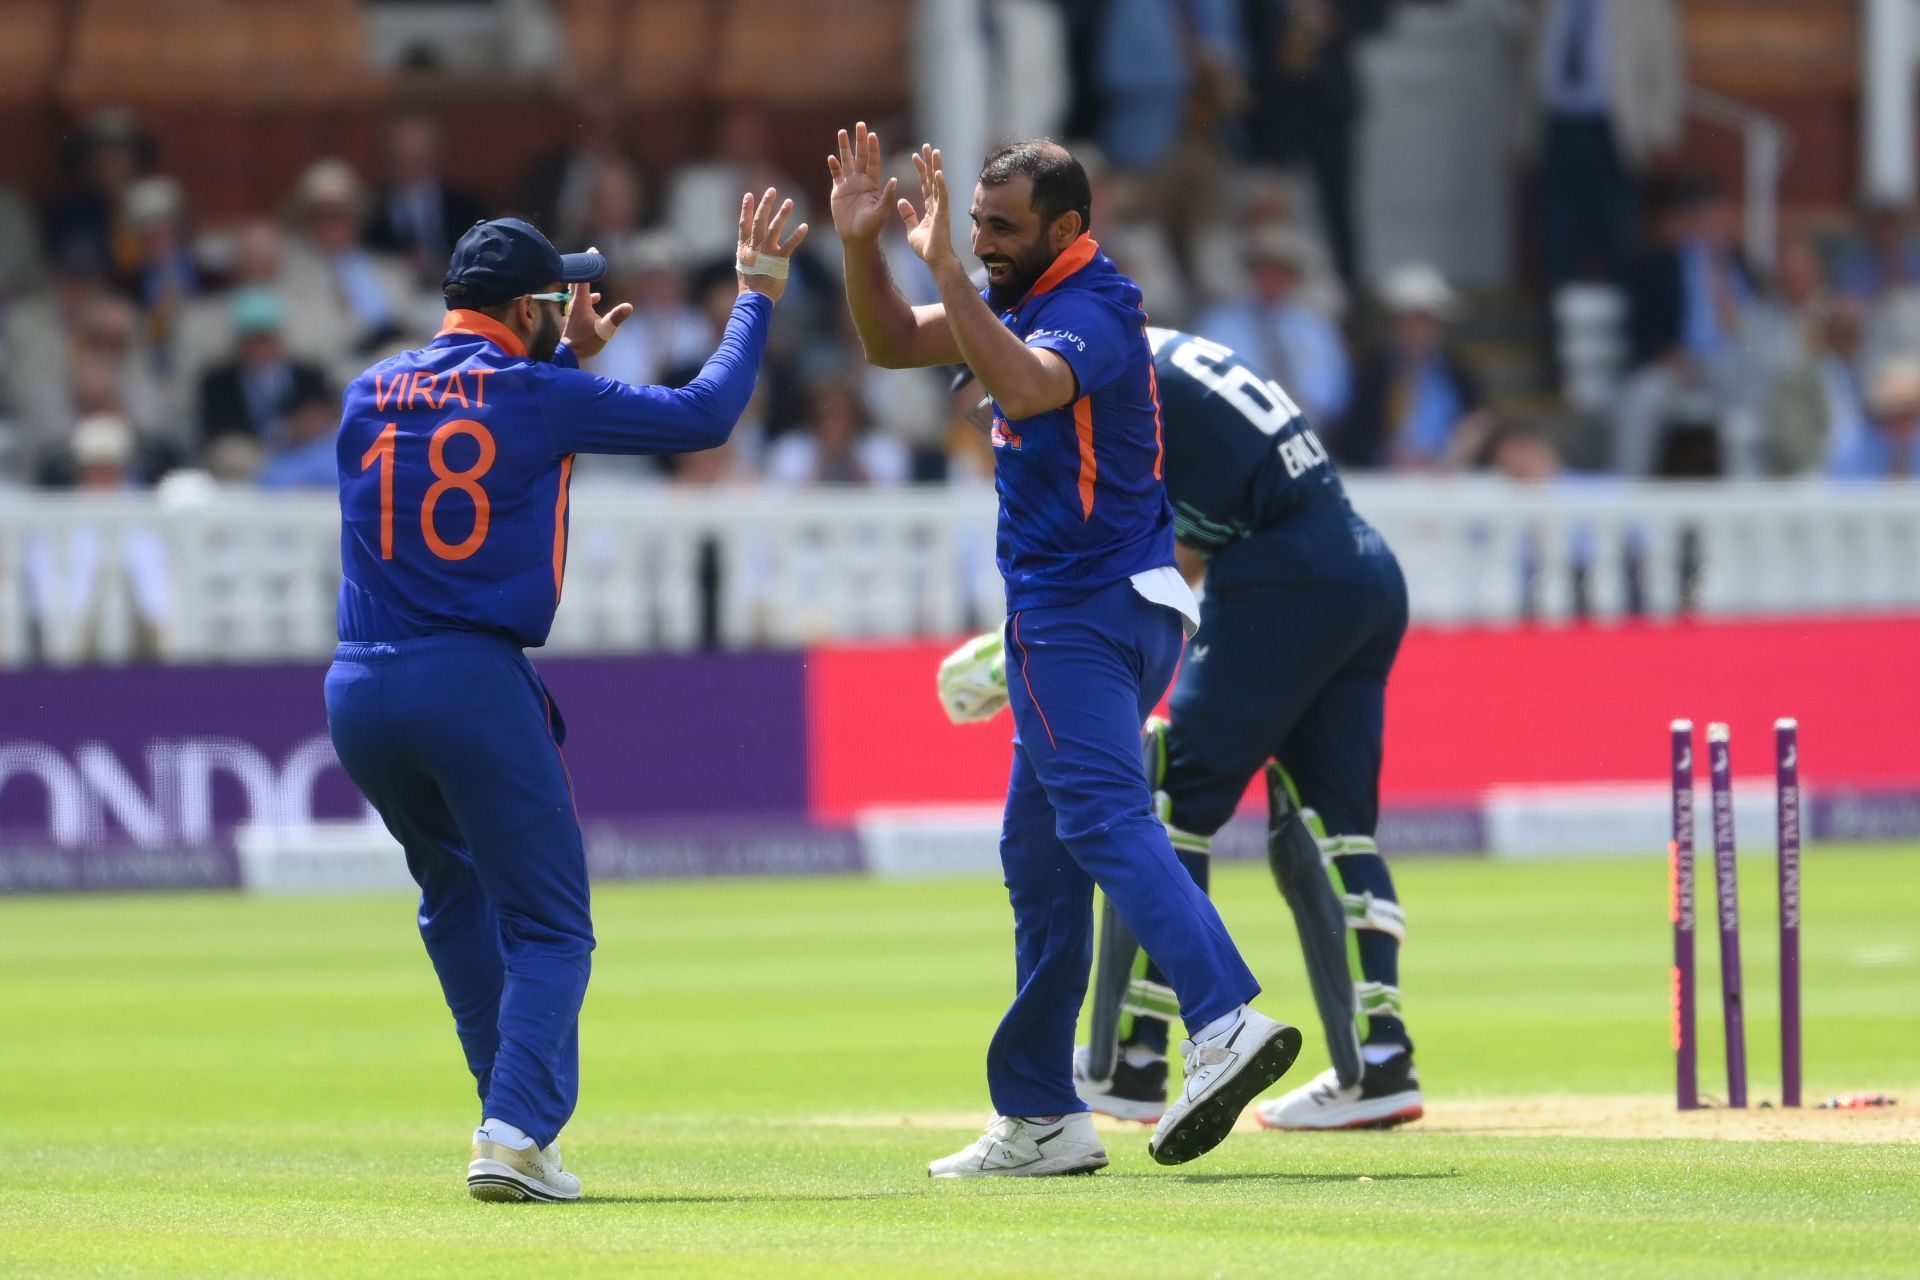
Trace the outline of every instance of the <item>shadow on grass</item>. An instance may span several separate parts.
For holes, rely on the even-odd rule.
[[[1352,1183],[1364,1180],[1375,1182],[1446,1180],[1463,1177],[1458,1169],[1441,1172],[1390,1173],[1293,1173],[1281,1171],[1260,1171],[1256,1172],[1167,1174],[1148,1172],[1109,1175],[1123,1179],[1163,1178],[1190,1183],[1265,1181],[1297,1184],[1320,1183]]]
[[[682,1194],[667,1193],[650,1195],[583,1195],[578,1204],[673,1204],[700,1205],[851,1202],[874,1201],[910,1197],[924,1192],[901,1189],[886,1191],[812,1194],[804,1193]]]

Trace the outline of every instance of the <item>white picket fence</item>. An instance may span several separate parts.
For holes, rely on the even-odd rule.
[[[1920,486],[1756,482],[1651,486],[1587,480],[1528,487],[1490,480],[1397,479],[1353,480],[1354,503],[1392,543],[1408,575],[1416,620],[1437,625],[1543,619],[1920,609]],[[572,552],[551,649],[558,651],[624,652],[697,648],[709,632],[725,647],[794,646],[822,639],[948,635],[997,622],[1003,607],[993,559],[994,498],[985,488],[785,493],[581,486],[575,486]],[[169,661],[316,659],[332,647],[338,571],[338,516],[332,496],[202,492],[114,497],[9,494],[0,499],[0,666],[158,658]]]

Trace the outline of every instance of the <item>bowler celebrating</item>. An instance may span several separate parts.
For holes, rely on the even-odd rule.
[[[475,224],[457,243],[443,285],[449,314],[436,340],[372,367],[348,388],[338,446],[343,564],[336,657],[324,683],[330,730],[339,759],[401,845],[421,894],[417,921],[480,1094],[482,1123],[473,1136],[467,1188],[477,1200],[577,1200],[580,1181],[562,1168],[556,1139],[575,1108],[578,1082],[577,1027],[594,945],[583,843],[563,758],[564,719],[522,650],[545,643],[560,596],[567,556],[569,478],[575,453],[682,453],[723,444],[752,394],[772,312],[805,226],[780,243],[791,207],[772,191],[741,201],[738,248],[739,296],[720,346],[693,382],[679,390],[628,385],[581,371],[633,310],[624,304],[599,317],[590,285],[608,266],[598,252],[561,255],[535,227],[513,218]]]
[[[973,250],[987,268],[988,288],[979,294],[951,248],[948,192],[939,151],[925,146],[917,157],[923,208],[892,199],[895,183],[881,180],[880,140],[859,124],[830,159],[833,221],[844,244],[848,303],[869,360],[887,367],[969,364],[993,399],[999,566],[1006,582],[1008,678],[1015,724],[1015,754],[1001,837],[1001,857],[1015,917],[1017,994],[988,1048],[988,1083],[996,1114],[982,1138],[928,1168],[933,1177],[1085,1173],[1104,1167],[1108,1158],[1072,1082],[1073,1037],[1092,954],[1092,889],[1097,882],[1168,977],[1188,1031],[1185,1084],[1148,1143],[1159,1163],[1182,1164],[1222,1142],[1245,1106],[1291,1067],[1301,1033],[1247,1007],[1259,989],[1211,903],[1181,866],[1152,805],[1139,757],[1140,723],[1167,687],[1198,606],[1175,566],[1173,519],[1162,478],[1161,423],[1140,291],[1089,238],[1091,195],[1083,168],[1052,142],[1015,143],[988,157],[972,197]],[[876,238],[896,209],[940,290],[940,304],[912,308],[890,282]]]
[[[1380,534],[1353,509],[1326,450],[1286,390],[1229,349],[1196,335],[1149,327],[1167,444],[1165,472],[1181,567],[1191,583],[1208,582],[1201,627],[1172,693],[1173,721],[1149,720],[1144,755],[1149,785],[1176,852],[1203,891],[1208,887],[1211,838],[1230,817],[1253,776],[1263,770],[1269,804],[1267,847],[1271,869],[1296,922],[1333,1069],[1256,1111],[1263,1126],[1285,1129],[1383,1128],[1421,1117],[1423,1103],[1400,1001],[1398,956],[1406,925],[1391,875],[1375,844],[1387,681],[1407,623],[1407,591],[1397,561]],[[1091,999],[1091,1039],[1074,1060],[1078,1093],[1096,1112],[1152,1124],[1165,1111],[1171,991],[1107,902]],[[941,664],[942,704],[956,722],[987,720],[1008,702],[1002,641],[991,633],[972,640]]]

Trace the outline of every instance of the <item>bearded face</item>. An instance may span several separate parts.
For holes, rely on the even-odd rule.
[[[539,362],[548,362],[552,360],[563,335],[564,325],[560,305],[543,301],[539,306],[537,326],[527,344],[530,358]]]
[[[970,211],[973,227],[973,251],[987,270],[989,304],[997,313],[1015,306],[1034,286],[1058,256],[1050,226],[1033,206],[1031,177],[1019,173],[1010,180],[995,185],[977,184]]]
[[[1035,285],[1057,256],[1048,245],[1044,228],[1035,230],[1025,243],[1006,237],[1000,238],[991,254],[982,254],[981,261],[988,269],[988,298],[990,306],[997,312],[1006,311],[1018,303]]]

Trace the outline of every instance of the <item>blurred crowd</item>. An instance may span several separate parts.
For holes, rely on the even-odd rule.
[[[75,124],[65,188],[34,204],[0,187],[0,478],[40,487],[125,488],[193,467],[229,484],[325,488],[334,484],[333,441],[342,386],[384,353],[430,339],[443,317],[438,281],[452,243],[476,218],[519,211],[568,249],[597,244],[614,265],[602,292],[637,308],[596,368],[628,381],[682,383],[714,346],[734,295],[730,213],[741,191],[774,185],[801,198],[824,187],[811,158],[779,154],[764,111],[742,103],[720,112],[707,155],[667,173],[642,168],[613,106],[585,97],[509,191],[469,192],[444,178],[436,120],[404,111],[387,122],[372,171],[316,157],[277,205],[240,221],[206,225],[134,113],[105,109]],[[1284,383],[1347,468],[1433,471],[1485,468],[1541,480],[1565,467],[1555,431],[1490,394],[1473,329],[1478,306],[1428,263],[1379,264],[1363,279],[1353,195],[1354,134],[1363,110],[1355,50],[1388,19],[1388,0],[1037,1],[1017,8],[1053,26],[1053,40],[1020,39],[999,74],[1071,86],[1053,119],[1093,176],[1096,238],[1143,285],[1155,323],[1190,328],[1239,350]],[[1680,88],[1668,0],[1633,6],[1549,0],[1538,9],[1524,68],[1543,297],[1586,286],[1613,293],[1621,360],[1591,408],[1607,446],[1573,461],[1618,475],[1911,475],[1920,459],[1920,249],[1910,208],[1871,207],[1852,224],[1786,237],[1770,274],[1749,265],[1738,242],[1738,209],[1718,185],[1666,163],[1679,137]],[[984,481],[991,455],[950,401],[942,371],[875,371],[862,361],[838,294],[837,248],[823,209],[802,209],[816,226],[779,319],[760,390],[729,446],[683,459],[583,459],[579,476],[651,483],[880,486]],[[930,282],[897,228],[887,243],[898,284],[917,302],[931,299]]]

